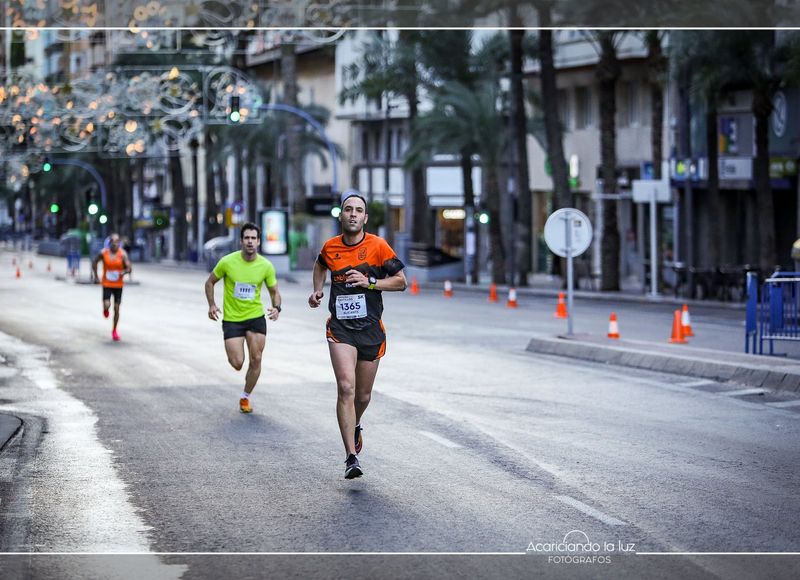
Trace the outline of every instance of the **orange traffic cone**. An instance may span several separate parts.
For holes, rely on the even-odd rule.
[[[688,305],[684,304],[683,307],[681,317],[682,332],[684,337],[693,337],[694,335],[691,325],[691,320]]]
[[[494,303],[498,301],[497,288],[495,283],[491,283],[489,291],[489,299],[488,297],[489,302],[490,302]]]
[[[557,309],[554,316],[557,318],[568,318],[568,314],[565,301],[564,300],[564,293],[559,293],[557,307]]]
[[[413,295],[418,295],[420,291],[418,283],[416,277],[413,277],[410,289],[410,293]]]
[[[453,296],[453,290],[452,283],[448,280],[447,279],[444,283],[444,296],[449,298]]]
[[[16,278],[21,278],[22,274],[21,275],[21,270],[19,266],[17,266],[16,269]]]
[[[672,335],[668,342],[672,343],[678,343],[682,344],[687,343],[684,337],[680,310],[674,310],[674,318],[672,330]]]
[[[518,308],[516,288],[509,288],[508,298],[506,307],[511,308]]]
[[[608,338],[613,339],[620,339],[619,328],[616,313],[612,312],[610,316],[608,334]]]

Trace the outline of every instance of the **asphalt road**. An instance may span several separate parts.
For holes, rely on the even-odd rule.
[[[489,304],[478,294],[449,300],[436,293],[384,295],[389,343],[364,424],[363,479],[344,481],[344,455],[335,420],[335,389],[323,332],[326,311],[307,309],[308,282],[281,281],[284,309],[280,321],[269,325],[262,377],[253,397],[254,414],[241,415],[237,405],[243,379],[225,361],[220,325],[207,320],[202,272],[139,265],[124,295],[119,344],[110,341],[110,322],[101,316],[99,287],[55,281],[42,260],[16,280],[7,254],[0,254],[0,411],[24,418],[25,431],[0,453],[0,516],[4,570],[24,576],[210,578],[225,577],[534,577],[792,577],[800,573],[798,556],[717,556],[700,552],[800,552],[798,478],[800,427],[798,407],[779,407],[706,381],[538,356],[524,350],[531,333],[556,329],[549,301],[523,304],[517,311]],[[664,306],[628,305],[620,326],[635,338],[654,337]],[[739,313],[722,310],[694,314],[696,321],[735,329]],[[607,320],[606,305],[579,304],[589,319]]]

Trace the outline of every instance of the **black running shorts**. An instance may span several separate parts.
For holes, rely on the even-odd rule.
[[[114,288],[103,287],[102,291],[103,301],[110,301],[113,294],[115,303],[115,304],[119,305],[121,302],[122,292],[123,288],[120,287]]]
[[[245,337],[247,331],[266,335],[267,331],[265,315],[260,317],[241,321],[223,321],[222,325],[225,340],[232,338]]]
[[[374,361],[383,357],[386,350],[386,339],[385,330],[381,321],[376,326],[375,333],[357,332],[352,332],[337,326],[335,323],[329,320],[326,327],[326,338],[330,342],[349,344],[357,349],[357,359],[365,361]],[[382,341],[375,344],[374,339],[365,341],[364,337],[373,335],[378,333]]]

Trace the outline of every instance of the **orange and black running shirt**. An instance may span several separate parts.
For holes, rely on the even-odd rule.
[[[383,310],[382,292],[361,287],[352,286],[346,282],[347,272],[353,268],[368,276],[380,279],[395,275],[403,269],[404,265],[384,239],[366,232],[364,238],[353,246],[345,244],[342,236],[331,238],[323,246],[317,261],[331,272],[331,290],[329,299],[330,325],[335,328],[351,332],[368,332],[374,330],[382,334],[380,321]]]
[[[102,280],[102,286],[106,288],[123,288],[123,277],[125,269],[125,252],[122,248],[118,248],[117,252],[112,254],[109,248],[104,248],[101,253],[104,270]]]

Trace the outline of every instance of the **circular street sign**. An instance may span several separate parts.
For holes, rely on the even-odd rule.
[[[544,235],[545,241],[551,251],[561,257],[567,257],[567,245],[566,227],[569,222],[571,236],[572,256],[578,256],[587,250],[591,243],[593,233],[592,226],[587,216],[579,210],[572,208],[563,208],[556,211],[548,217],[544,227]]]

